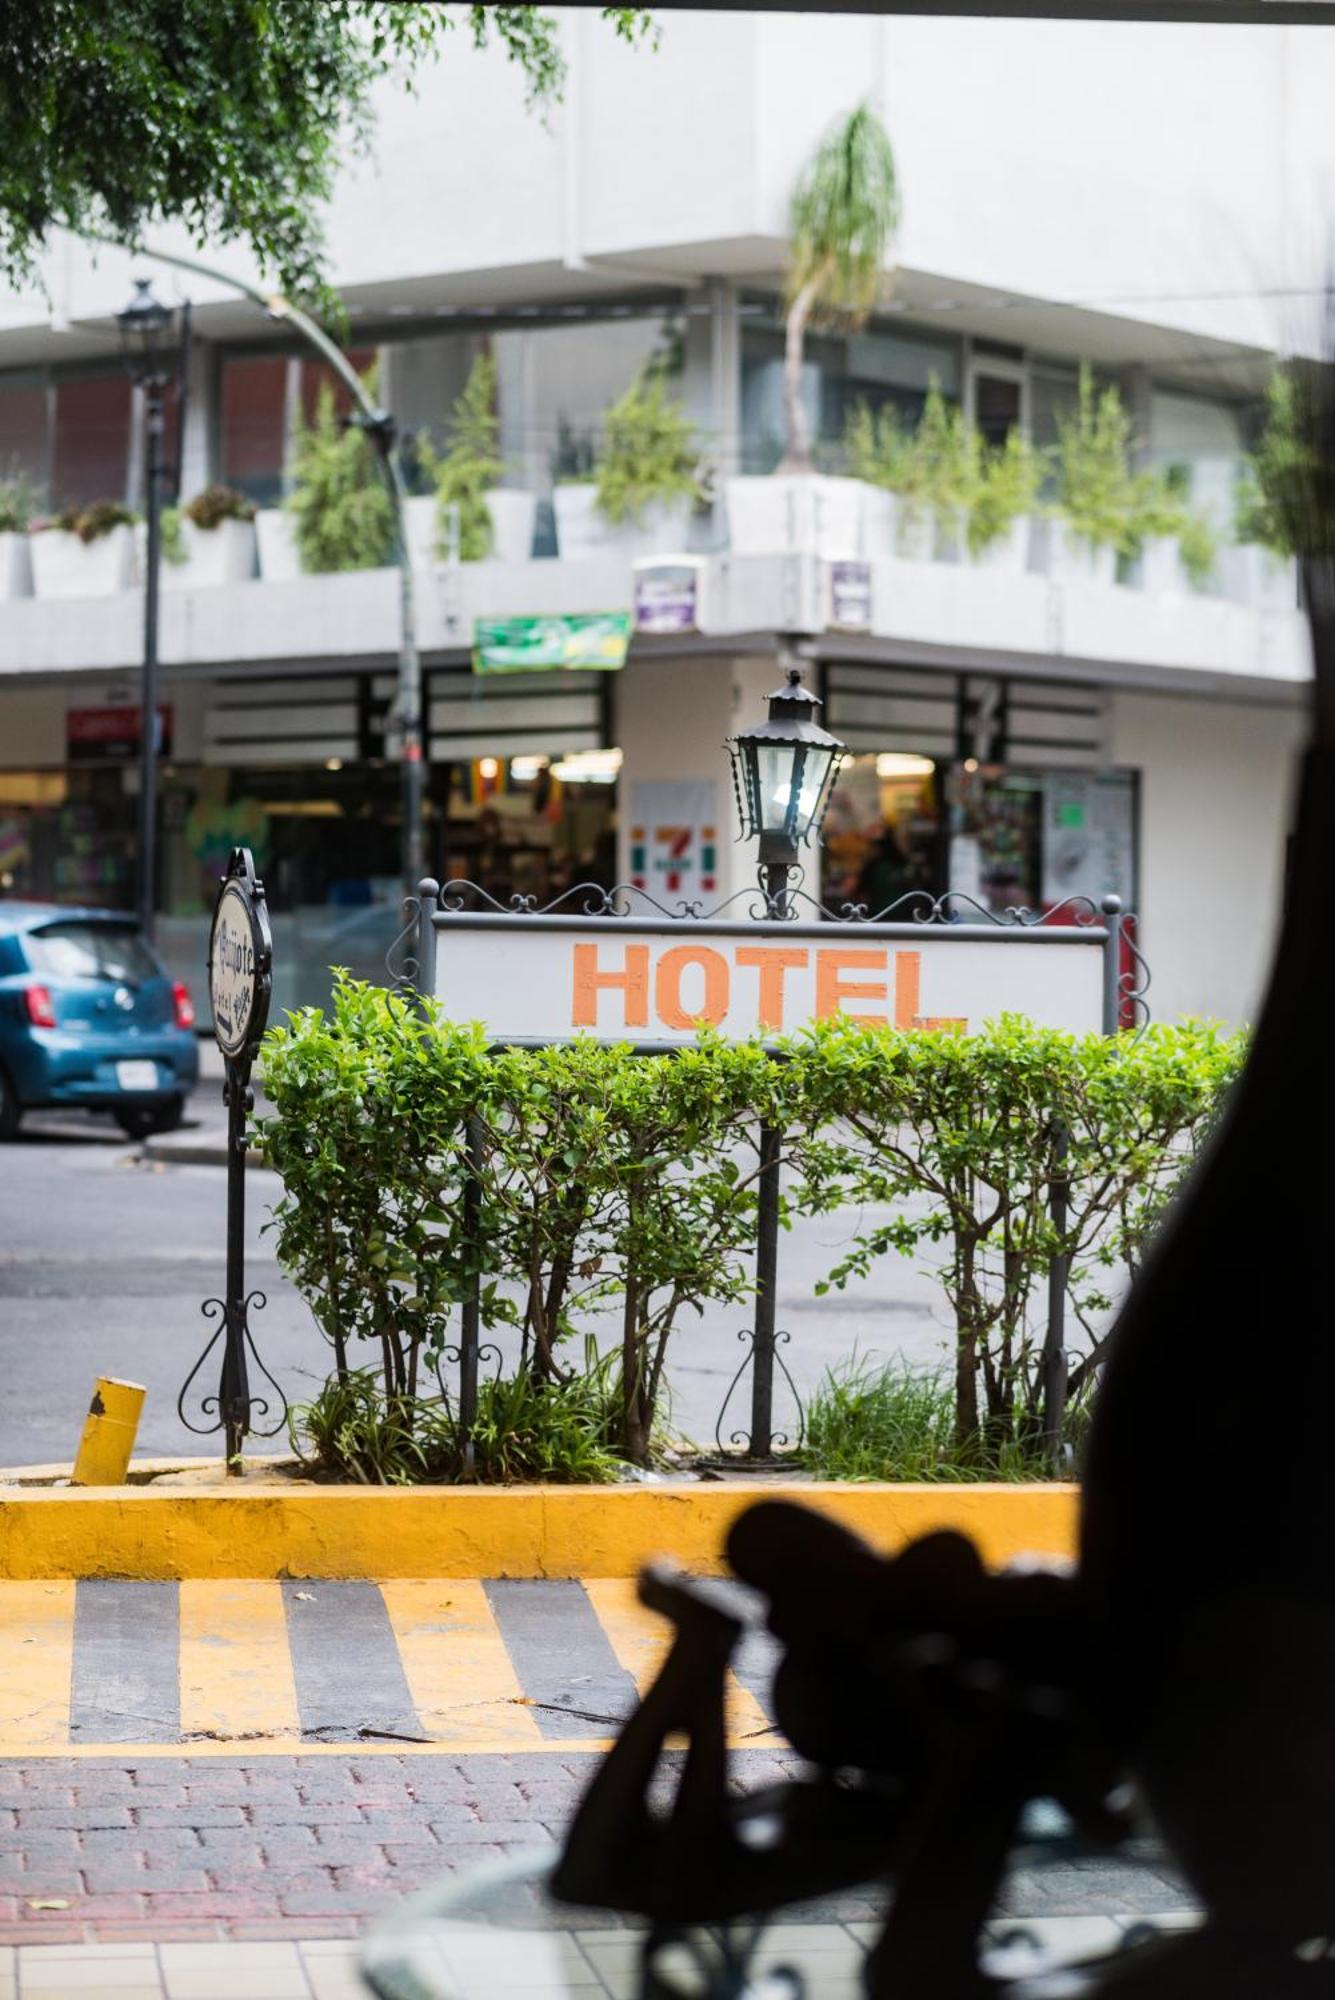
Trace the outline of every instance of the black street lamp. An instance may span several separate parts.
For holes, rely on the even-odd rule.
[[[761,880],[772,913],[785,916],[789,875],[798,865],[801,846],[818,840],[845,746],[814,719],[821,700],[801,684],[800,668],[789,667],[786,685],[770,695],[767,721],[728,740],[743,835],[759,837]]]
[[[153,938],[155,918],[158,725],[158,635],[161,552],[161,514],[164,476],[165,394],[177,370],[174,311],[154,296],[148,279],[137,279],[134,297],[117,316],[127,373],[144,394],[146,438],[146,553],[144,645],[140,730],[140,773],[137,851],[138,869],[137,905],[140,924],[147,938]]]

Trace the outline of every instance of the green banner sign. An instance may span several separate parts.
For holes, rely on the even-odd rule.
[[[473,660],[474,672],[485,673],[559,669],[618,669],[624,666],[632,627],[632,614],[628,611],[475,620]]]

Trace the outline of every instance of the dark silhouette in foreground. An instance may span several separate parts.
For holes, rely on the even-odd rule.
[[[1312,740],[1304,760],[1280,944],[1249,1063],[1206,1156],[1189,1179],[1121,1313],[1111,1344],[1085,1468],[1080,1563],[1074,1575],[987,1574],[967,1539],[938,1533],[885,1560],[826,1519],[789,1503],[761,1502],[738,1520],[727,1543],[734,1574],[763,1594],[783,1654],[775,1685],[776,1719],[812,1775],[756,1795],[729,1794],[724,1743],[724,1679],[741,1627],[704,1585],[648,1571],[640,1594],[674,1621],[677,1637],[660,1675],[589,1786],[553,1881],[557,1895],[648,1916],[644,1991],[665,1993],[655,1956],[685,1926],[753,1916],[835,1888],[880,1881],[890,1888],[890,1917],[866,1969],[872,2000],[975,2000],[1004,1992],[1034,2000],[1317,2000],[1335,1993],[1335,1212],[1335,399],[1324,367],[1302,378],[1312,452],[1296,469],[1285,513],[1302,568],[1317,667]],[[1006,1979],[981,1970],[978,1943],[1029,1800],[1055,1798],[1086,1840],[1115,1845],[1130,1828],[1113,1804],[1124,1795],[1147,1813],[1205,1911],[1203,1926],[1049,1978]],[[671,1733],[689,1738],[679,1784],[665,1815],[650,1806],[649,1784]],[[715,1973],[708,2000],[742,1990],[746,1942]]]

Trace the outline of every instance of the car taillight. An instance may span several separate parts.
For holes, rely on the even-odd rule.
[[[38,983],[27,986],[24,996],[28,1018],[34,1027],[54,1029],[57,1025],[56,1015],[51,994],[46,986]]]
[[[196,1013],[187,987],[182,981],[173,982],[172,990],[176,1025],[183,1029],[193,1028],[196,1023]]]

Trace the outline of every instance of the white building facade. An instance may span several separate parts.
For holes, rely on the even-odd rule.
[[[428,865],[544,901],[573,880],[639,880],[661,897],[722,898],[749,880],[722,744],[798,657],[850,751],[821,857],[825,899],[883,902],[911,887],[964,890],[993,908],[1116,891],[1137,914],[1159,1018],[1187,1011],[1243,1019],[1254,1005],[1275,915],[1292,767],[1311,667],[1292,577],[1225,547],[1205,590],[1148,564],[1098,576],[1071,572],[1039,522],[1011,560],[975,564],[947,549],[896,550],[870,494],[839,475],[839,439],[853,407],[892,401],[911,422],[933,380],[993,438],[1015,424],[1047,443],[1086,363],[1123,392],[1144,464],[1174,464],[1227,538],[1233,489],[1276,355],[1307,340],[1317,253],[1305,219],[1333,208],[1335,137],[1324,114],[1335,73],[1323,31],[670,13],[655,52],[620,46],[592,12],[568,11],[566,101],[545,123],[524,111],[521,79],[497,57],[454,47],[413,97],[385,89],[374,158],[350,164],[329,217],[331,275],[348,304],[351,349],[407,438],[441,426],[478,353],[494,356],[511,517],[492,560],[440,559],[427,500],[414,513],[427,743]],[[226,287],[161,268],[158,293],[192,298],[194,340],[181,446],[182,498],[222,481],[259,505],[259,557],[243,534],[230,580],[167,570],[163,607],[162,942],[179,969],[197,973],[215,878],[234,840],[255,847],[275,911],[279,1005],[323,997],[330,962],[373,973],[396,926],[399,836],[394,697],[399,595],[392,570],[301,576],[281,512],[296,418],[311,411],[325,370],[277,325]],[[0,540],[0,893],[127,904],[132,900],[135,718],[143,600],[132,532],[95,546],[105,569],[57,572],[52,535]],[[60,240],[48,257],[46,294],[0,298],[0,478],[16,467],[52,510],[142,497],[140,410],[119,363],[114,315],[149,262]],[[861,330],[811,336],[803,381],[827,476],[798,489],[773,474],[780,455],[785,216],[793,176],[830,122],[869,97],[896,147],[905,213],[883,306]],[[578,518],[605,411],[653,359],[696,424],[710,503],[630,537]],[[630,615],[630,650],[617,670],[474,671],[481,621]],[[235,250],[212,261],[250,278]]]

